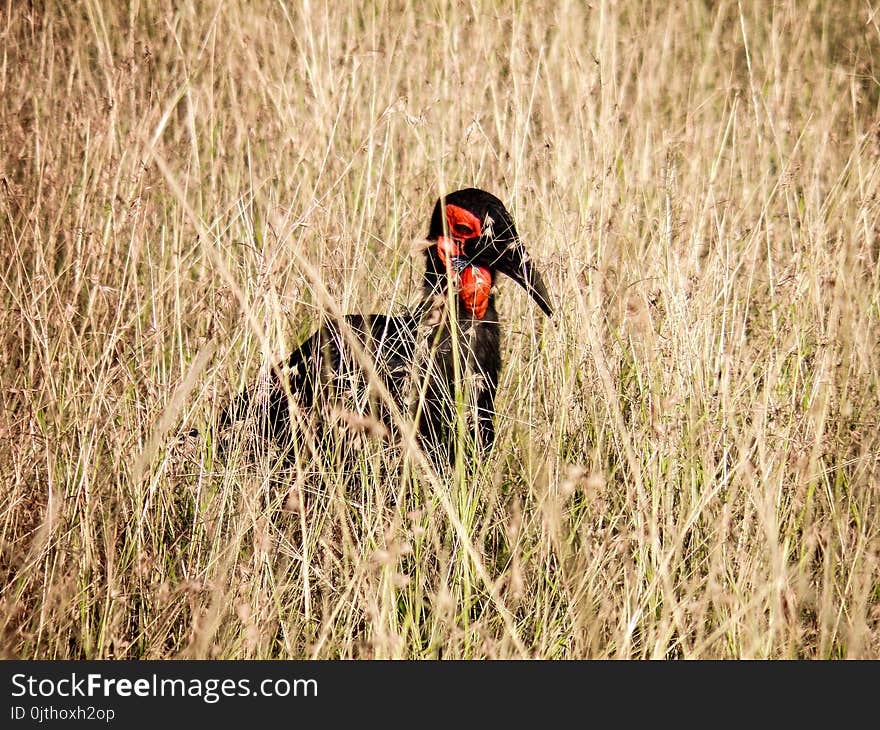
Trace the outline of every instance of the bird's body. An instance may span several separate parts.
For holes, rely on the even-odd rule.
[[[501,364],[499,323],[492,290],[495,273],[505,273],[526,288],[545,312],[550,313],[549,297],[538,273],[532,268],[505,208],[493,195],[470,188],[453,193],[437,201],[429,232],[422,301],[412,312],[398,316],[354,314],[328,321],[273,371],[263,386],[244,391],[223,414],[227,423],[250,416],[256,418],[261,434],[285,446],[299,433],[320,431],[333,414],[347,414],[394,430],[393,410],[416,421],[420,444],[440,462],[455,458],[456,433],[462,425],[466,444],[481,452],[491,447],[494,440],[494,401]]]

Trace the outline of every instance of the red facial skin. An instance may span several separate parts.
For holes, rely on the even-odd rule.
[[[471,212],[451,204],[446,206],[447,226],[450,237],[441,236],[438,240],[437,247],[439,257],[449,272],[451,269],[451,259],[462,255],[464,240],[480,235],[481,229],[480,221]],[[488,306],[492,280],[491,274],[486,267],[468,266],[458,277],[460,299],[466,311],[474,318],[481,319],[485,316]]]

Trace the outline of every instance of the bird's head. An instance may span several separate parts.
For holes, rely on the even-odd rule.
[[[491,193],[475,188],[467,188],[449,194],[437,200],[432,216],[428,238],[430,245],[427,250],[428,262],[426,275],[429,283],[442,277],[457,277],[459,295],[467,311],[478,319],[482,319],[487,310],[492,284],[496,273],[503,273],[524,288],[547,315],[552,316],[551,300],[540,274],[532,263],[519,238],[511,216],[501,201]]]

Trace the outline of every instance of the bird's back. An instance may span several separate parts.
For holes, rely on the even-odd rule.
[[[500,367],[499,329],[494,312],[482,322],[459,319],[455,334],[444,316],[442,303],[428,301],[415,312],[397,316],[353,314],[325,323],[284,361],[233,401],[223,414],[221,425],[227,427],[242,419],[253,423],[259,436],[272,438],[282,446],[289,445],[307,422],[313,431],[335,421],[392,432],[395,426],[388,394],[403,417],[416,417],[422,444],[427,450],[451,455],[449,442],[455,417],[456,379],[462,385],[473,419],[491,427],[491,410]]]

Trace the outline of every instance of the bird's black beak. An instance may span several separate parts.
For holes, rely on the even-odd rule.
[[[530,260],[523,246],[518,239],[513,239],[495,263],[495,268],[509,277],[525,289],[547,316],[552,317],[553,313],[551,299],[541,276]]]

